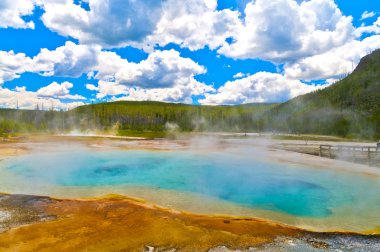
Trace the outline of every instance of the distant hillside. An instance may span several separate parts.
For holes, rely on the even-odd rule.
[[[247,131],[260,130],[261,125],[256,124],[256,118],[258,118],[267,110],[275,106],[275,104],[252,104],[237,106],[202,106],[156,102],[143,102],[123,101],[121,102],[115,102],[90,105],[79,107],[71,111],[72,118],[75,118],[74,125],[80,125],[80,129],[87,129],[91,128],[102,129],[108,129],[116,127],[121,134],[125,131],[165,131],[169,128],[177,127],[181,131]]]
[[[157,102],[149,102],[121,101],[117,102],[104,103],[82,106],[66,112],[48,111],[42,111],[12,110],[6,109],[0,110],[0,134],[6,135],[21,132],[68,132],[72,130],[109,132],[114,134],[125,135],[139,135],[139,132],[166,132],[174,130],[187,132],[192,131],[263,131],[262,115],[277,104],[248,104],[236,106],[203,106],[180,104]],[[157,136],[157,134],[149,134],[152,136]]]
[[[266,127],[281,131],[297,133],[309,133],[324,134],[365,138],[380,138],[380,50],[377,50],[372,53],[362,58],[356,69],[349,76],[325,89],[297,97],[272,109],[267,115],[269,119]]]

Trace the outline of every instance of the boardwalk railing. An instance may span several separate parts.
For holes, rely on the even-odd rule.
[[[320,145],[319,156],[337,159],[347,160],[356,162],[365,163],[369,165],[373,165],[380,166],[380,149],[375,146],[357,146],[335,145]]]

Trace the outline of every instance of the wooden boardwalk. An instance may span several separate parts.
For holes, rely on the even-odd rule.
[[[319,156],[324,157],[328,157],[328,158],[345,160],[353,162],[362,163],[367,164],[373,166],[380,166],[380,149],[375,146],[357,146],[335,145],[320,145],[319,152]]]

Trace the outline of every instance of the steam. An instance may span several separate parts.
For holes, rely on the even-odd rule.
[[[166,121],[165,128],[168,133],[175,133],[179,132],[180,128],[178,125],[179,124],[167,122]]]
[[[89,130],[83,131],[82,131],[78,129],[74,129],[69,132],[64,134],[60,134],[58,135],[64,136],[79,137],[86,136],[91,137],[89,136],[94,136],[98,135],[96,131]]]
[[[327,161],[318,157],[306,156],[272,149],[277,142],[271,139],[270,135],[244,134],[213,134],[207,133],[185,134],[178,133],[179,137],[175,140],[119,141],[85,141],[75,142],[71,141],[32,143],[27,144],[32,153],[10,159],[6,166],[11,168],[11,176],[0,169],[2,180],[0,188],[11,193],[36,194],[64,197],[100,196],[112,193],[120,193],[135,197],[145,198],[162,203],[165,207],[182,207],[196,211],[210,211],[214,213],[223,213],[228,210],[228,214],[257,216],[286,222],[293,225],[302,225],[300,217],[292,218],[282,213],[267,212],[263,210],[243,210],[235,205],[229,209],[225,207],[226,202],[247,203],[252,199],[265,205],[272,210],[278,208],[284,212],[283,204],[289,201],[290,212],[302,208],[314,212],[306,206],[298,206],[297,195],[308,204],[313,206],[304,193],[316,193],[315,205],[322,204],[321,208],[316,207],[315,213],[322,215],[330,215],[330,202],[337,202],[344,205],[356,204],[353,211],[345,209],[351,217],[355,212],[370,206],[380,210],[380,202],[370,202],[379,198],[375,195],[367,192],[364,200],[356,197],[378,182],[367,178],[342,172],[333,170],[341,161],[328,160],[328,165],[322,169],[316,169],[312,166]],[[134,183],[131,188],[136,185],[150,188],[145,193],[117,184],[121,176]],[[347,189],[352,195],[338,191],[347,186],[347,176],[357,180],[358,193]],[[334,219],[322,218],[316,221],[311,218],[304,220],[311,225],[325,225]],[[350,221],[346,226],[370,225],[359,217]],[[175,195],[179,190],[182,194],[174,199],[167,196],[166,189]],[[84,184],[73,184],[69,182],[78,178],[83,178]],[[358,173],[363,172],[362,167],[353,165]],[[192,201],[190,193],[196,193],[199,197]],[[276,198],[272,203],[267,198],[269,194]],[[211,197],[209,203],[208,198],[200,198],[199,194]],[[217,206],[210,204],[213,200],[219,202]],[[334,225],[345,222],[335,220]],[[347,216],[344,211],[341,216]],[[371,216],[370,212],[364,215]],[[297,160],[302,160],[297,165]],[[125,149],[131,152],[121,151]],[[337,194],[340,198],[336,199]]]

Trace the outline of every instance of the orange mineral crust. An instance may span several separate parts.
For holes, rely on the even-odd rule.
[[[149,246],[161,249],[169,249],[174,248],[181,251],[204,251],[219,246],[225,246],[231,249],[244,248],[251,246],[258,246],[272,241],[279,236],[293,237],[302,234],[302,230],[275,224],[256,219],[244,219],[225,217],[195,215],[173,211],[123,197],[112,196],[107,198],[90,200],[49,200],[39,201],[32,206],[51,218],[47,220],[34,222],[30,224],[12,228],[0,234],[0,251],[141,251]]]

